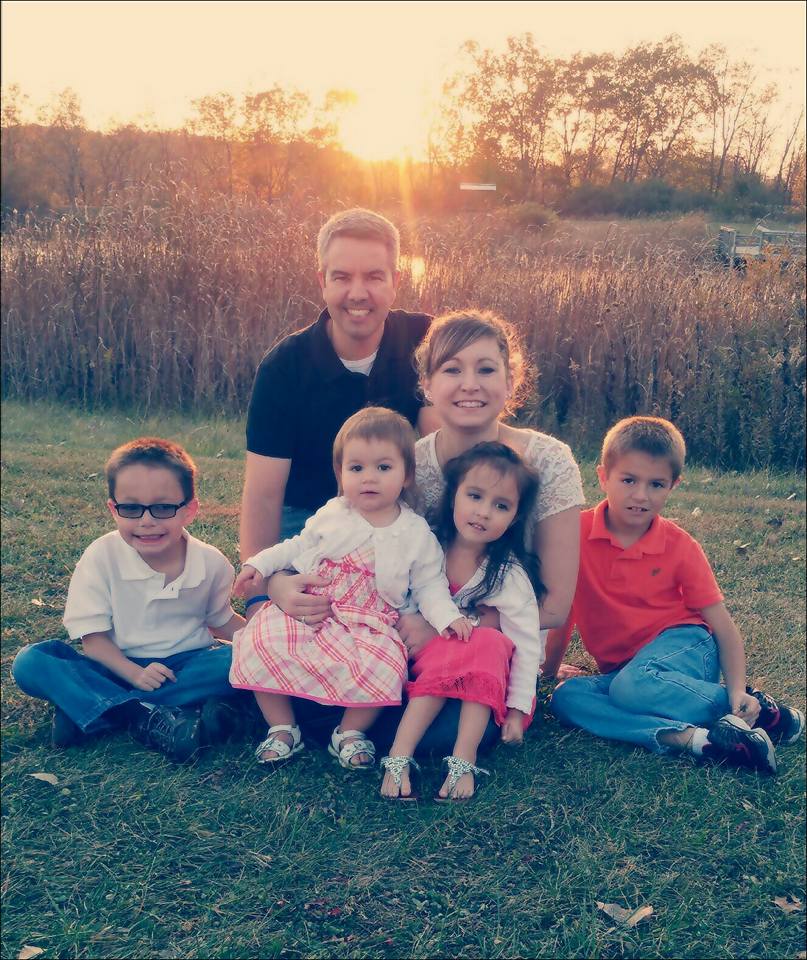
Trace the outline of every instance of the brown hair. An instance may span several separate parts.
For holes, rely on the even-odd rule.
[[[505,415],[511,415],[518,406],[529,387],[533,373],[524,359],[521,344],[513,326],[492,311],[470,309],[445,314],[435,319],[414,354],[422,391],[426,382],[442,364],[479,339],[488,338],[495,340],[511,382],[511,394],[504,408]]]
[[[348,441],[355,439],[369,440],[373,439],[389,441],[396,445],[404,461],[406,482],[411,489],[415,474],[415,433],[409,422],[395,411],[381,407],[367,407],[358,411],[345,421],[335,439],[333,449],[333,467],[340,493],[341,493],[341,472],[345,446]]]
[[[389,253],[393,272],[397,270],[400,246],[400,239],[398,230],[388,219],[370,210],[362,208],[354,208],[336,214],[329,218],[319,231],[317,241],[318,262],[320,269],[324,269],[325,255],[330,244],[336,237],[342,236],[380,242],[385,246]]]
[[[115,486],[117,475],[123,468],[136,464],[143,464],[149,467],[169,469],[180,483],[185,501],[193,500],[195,493],[196,466],[190,456],[179,444],[163,439],[151,437],[141,437],[120,446],[113,451],[105,466],[105,470],[110,498],[115,500]]]
[[[655,457],[667,459],[671,468],[673,481],[677,481],[682,472],[686,454],[686,446],[682,434],[670,421],[657,417],[635,416],[618,421],[609,431],[604,438],[601,455],[601,464],[607,474],[619,458],[632,451],[636,451]]]

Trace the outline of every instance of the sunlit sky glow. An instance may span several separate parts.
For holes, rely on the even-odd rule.
[[[342,140],[347,149],[369,159],[423,154],[430,116],[439,100],[442,82],[454,69],[458,47],[468,38],[499,49],[507,36],[531,31],[547,55],[566,56],[578,51],[619,53],[631,45],[678,33],[693,52],[713,42],[723,43],[735,57],[748,59],[760,66],[761,74],[778,83],[791,109],[803,103],[805,80],[805,2],[594,2],[217,2],[45,2],[41,0],[6,0],[2,5],[2,85],[18,83],[35,108],[51,99],[56,92],[70,85],[80,96],[89,125],[101,129],[113,120],[142,122],[147,118],[164,127],[179,127],[191,115],[191,99],[224,90],[238,96],[279,85],[298,87],[318,102],[330,88],[353,89],[359,99],[341,123]]]

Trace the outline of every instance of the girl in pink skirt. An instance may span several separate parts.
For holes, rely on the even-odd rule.
[[[239,596],[271,574],[289,568],[330,580],[329,586],[311,589],[328,594],[333,615],[314,627],[292,618],[268,601],[234,637],[230,681],[234,687],[252,690],[270,729],[256,751],[259,762],[272,764],[295,755],[304,747],[293,709],[295,697],[346,707],[341,722],[332,735],[328,751],[349,769],[366,769],[374,764],[375,746],[365,735],[383,707],[400,704],[407,667],[407,651],[394,628],[400,609],[415,604],[435,629],[467,640],[472,628],[450,597],[442,549],[426,523],[402,498],[414,479],[414,433],[407,420],[391,410],[370,407],[360,411],[347,420],[334,441],[334,469],[341,495],[329,501],[309,520],[301,534],[250,557],[235,582],[234,591]]]
[[[380,792],[387,798],[407,800],[415,798],[409,775],[416,746],[449,697],[462,700],[458,733],[452,755],[443,759],[448,771],[437,800],[465,800],[474,794],[474,776],[488,772],[476,766],[478,748],[491,714],[502,729],[502,741],[519,744],[534,712],[536,684],[543,655],[536,595],[543,596],[537,557],[526,552],[523,530],[538,488],[534,473],[510,447],[498,442],[482,442],[445,464],[446,485],[438,531],[446,549],[446,567],[455,602],[477,620],[469,639],[435,636],[414,658],[407,690],[409,700],[388,756],[380,761],[386,772]],[[479,626],[478,606],[497,609],[501,630]]]

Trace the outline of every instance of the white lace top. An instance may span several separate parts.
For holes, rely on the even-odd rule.
[[[539,489],[533,513],[527,524],[527,540],[532,542],[535,526],[540,520],[575,506],[583,506],[585,502],[579,469],[569,446],[556,438],[538,431],[528,430],[530,436],[522,456],[525,462],[537,470],[539,477]],[[420,439],[416,444],[416,479],[421,507],[427,519],[431,520],[443,494],[445,484],[442,470],[436,456],[436,432]]]

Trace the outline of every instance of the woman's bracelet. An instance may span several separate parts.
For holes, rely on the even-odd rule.
[[[256,595],[250,598],[245,602],[244,607],[245,611],[253,604],[266,602],[270,599],[268,595],[265,594],[261,595]]]

